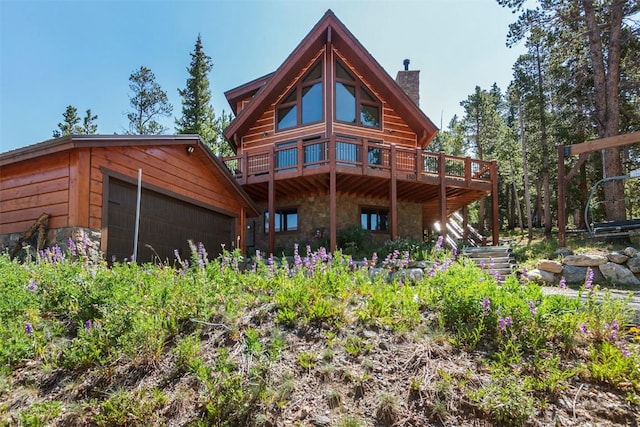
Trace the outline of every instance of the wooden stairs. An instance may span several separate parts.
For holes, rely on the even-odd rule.
[[[465,247],[461,252],[461,256],[467,257],[477,264],[481,268],[487,270],[498,279],[499,283],[503,281],[515,271],[517,264],[516,260],[511,248],[507,246],[487,246],[483,247]]]

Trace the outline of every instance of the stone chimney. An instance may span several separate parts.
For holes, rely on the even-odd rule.
[[[409,66],[410,60],[408,59],[403,60],[404,70],[398,71],[396,78],[396,81],[399,85],[419,108],[419,70],[409,70]]]

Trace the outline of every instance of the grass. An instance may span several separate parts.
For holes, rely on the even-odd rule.
[[[288,422],[287,412],[313,384],[327,391],[316,396],[315,404],[351,413],[360,399],[369,399],[373,412],[335,418],[335,425],[392,424],[411,416],[424,422],[444,423],[451,412],[473,421],[478,415],[502,425],[526,425],[579,381],[606,387],[619,394],[632,413],[640,408],[640,332],[626,327],[630,317],[625,302],[597,288],[582,289],[583,299],[544,295],[536,284],[521,285],[513,277],[501,284],[465,259],[455,259],[443,248],[413,248],[420,257],[438,261],[436,268],[416,283],[387,282],[379,276],[372,278],[367,267],[356,267],[348,255],[317,250],[301,255],[295,247],[292,264],[275,264],[259,256],[243,271],[241,254],[226,252],[213,261],[195,249],[189,263],[179,259],[176,268],[163,265],[114,264],[111,268],[52,250],[23,265],[0,255],[0,390],[4,403],[0,405],[0,425],[47,425],[71,417],[74,423],[104,425],[190,424],[195,425],[270,425]],[[475,359],[474,370],[449,375],[437,366],[420,371],[438,358],[408,353],[419,344],[447,354],[442,361],[462,355]],[[408,256],[394,248],[379,263],[389,269],[401,268]],[[403,403],[409,396],[381,388],[385,377],[396,378],[404,391],[410,383],[411,406]],[[39,397],[28,401],[17,392],[35,388]],[[553,245],[532,246],[530,256],[551,250]],[[53,398],[48,394],[56,387],[66,387],[66,392]],[[71,402],[92,410],[71,409]]]

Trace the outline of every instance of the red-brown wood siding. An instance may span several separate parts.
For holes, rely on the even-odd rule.
[[[0,226],[0,234],[17,233],[22,233],[28,230],[38,217],[45,212],[51,214],[48,225],[51,228],[68,227],[69,193],[69,152],[64,152],[37,159],[20,162],[2,167],[0,175]]]

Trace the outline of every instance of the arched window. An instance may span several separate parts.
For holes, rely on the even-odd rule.
[[[310,70],[289,93],[278,106],[276,110],[276,130],[282,130],[308,124],[322,121],[323,117],[323,100],[322,77],[322,61],[318,61]]]
[[[335,94],[336,98],[335,111],[335,120],[363,126],[379,128],[381,121],[381,107],[380,103],[365,85],[349,72],[347,68],[338,60],[336,60],[335,75]]]

